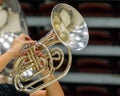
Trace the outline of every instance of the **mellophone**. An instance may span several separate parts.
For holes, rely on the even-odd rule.
[[[58,80],[64,77],[69,71],[71,66],[72,60],[72,50],[75,51],[80,51],[86,47],[88,43],[89,37],[87,26],[87,25],[83,18],[80,14],[76,9],[69,5],[64,3],[60,3],[55,6],[54,7],[51,13],[51,18],[52,28],[49,33],[39,40],[35,45],[31,46],[30,45],[26,46],[23,50],[23,52],[26,52],[26,55],[20,56],[16,59],[13,65],[13,70],[10,75],[10,78],[12,78],[12,82],[15,86],[17,90],[22,91],[29,93],[32,93],[36,91],[44,88],[48,86]],[[53,79],[49,78],[50,75],[55,73],[62,65],[65,59],[65,53],[61,48],[57,46],[57,44],[61,44],[66,50],[68,58],[67,65],[64,71],[59,74],[55,75],[55,78]],[[34,55],[34,52],[38,51],[36,52],[42,52],[42,55],[40,56]],[[42,73],[47,70],[49,70],[43,77]],[[57,65],[54,64],[54,61],[57,61]],[[46,82],[43,82],[46,78],[47,79]],[[39,82],[42,82],[42,83],[39,84]]]

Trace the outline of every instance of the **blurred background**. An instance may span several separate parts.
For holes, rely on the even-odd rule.
[[[66,3],[71,5],[77,9],[83,17],[85,20],[88,26],[89,34],[89,42],[87,47],[86,48],[79,52],[73,52],[73,59],[71,68],[69,72],[65,77],[60,80],[60,82],[65,93],[65,96],[120,96],[120,74],[119,76],[120,70],[120,18],[120,1],[118,0],[19,0],[21,6],[24,13],[26,17],[27,22],[29,31],[29,34],[33,40],[38,40],[42,37],[51,29],[51,25],[50,16],[52,9],[56,4],[61,3]]]

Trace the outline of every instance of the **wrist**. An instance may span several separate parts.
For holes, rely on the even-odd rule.
[[[50,70],[44,70],[46,71],[42,72],[42,75],[43,77],[47,75],[50,74],[49,75],[47,78],[44,79],[44,83],[45,82],[49,81],[55,78],[53,74],[51,73],[49,74],[49,71]]]
[[[16,52],[15,54],[14,50],[10,49],[6,52],[10,58],[13,59],[16,57]]]

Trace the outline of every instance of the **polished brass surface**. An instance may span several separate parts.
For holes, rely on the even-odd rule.
[[[32,93],[44,88],[48,86],[58,80],[62,78],[69,72],[71,65],[72,59],[72,55],[71,50],[78,51],[84,49],[87,45],[89,37],[88,33],[87,26],[84,20],[78,11],[68,4],[60,3],[54,7],[51,13],[51,21],[53,29],[45,36],[41,39],[33,46],[28,45],[23,49],[23,53],[26,53],[22,56],[19,56],[15,61],[13,68],[13,73],[12,71],[11,76],[13,79],[13,83],[15,86],[17,90],[22,91],[29,93]],[[60,44],[64,46],[67,52],[67,64],[64,70],[57,72],[61,74],[55,74],[55,72],[61,68],[64,63],[65,59],[65,54],[61,48],[55,46],[53,45],[58,45],[56,44]],[[50,78],[51,74],[54,74],[55,76],[54,78]],[[34,53],[37,52],[42,54],[39,56]],[[55,64],[55,61],[57,61],[57,64]]]
[[[89,38],[88,30],[87,25],[85,21],[78,11],[74,8],[71,6],[67,4],[61,3],[63,4],[59,4],[54,7],[51,14],[51,20],[54,32],[55,32],[61,42],[66,46],[70,48],[75,51],[78,51],[83,49],[87,46]]]

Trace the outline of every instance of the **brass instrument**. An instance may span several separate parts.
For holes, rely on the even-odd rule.
[[[72,54],[71,50],[75,51],[79,51],[83,49],[87,46],[89,38],[89,36],[87,26],[84,20],[80,14],[76,9],[69,5],[68,4],[60,3],[61,4],[57,4],[53,9],[51,13],[51,21],[53,29],[44,37],[38,41],[37,42],[34,46],[31,46],[29,45],[24,48],[23,51],[27,55],[20,56],[16,59],[13,67],[13,71],[11,74],[12,80],[13,78],[13,83],[15,86],[17,90],[22,91],[29,93],[32,93],[39,90],[44,88],[48,86],[58,80],[62,78],[67,74],[70,69],[72,61]],[[64,46],[65,50],[64,49],[65,53],[67,50],[67,59],[68,59],[66,68],[65,69],[63,72],[58,72],[57,74],[53,74],[62,66],[65,59],[65,55],[62,49],[57,46],[57,45],[61,45],[60,44]],[[39,52],[43,53],[42,54],[41,56],[38,56],[34,54],[36,51]],[[56,75],[55,76],[54,80],[48,77],[52,74]],[[57,65],[53,62],[57,61]],[[47,73],[43,75],[44,72],[46,72]],[[45,71],[48,70],[50,71]],[[45,81],[47,82],[42,82]]]

